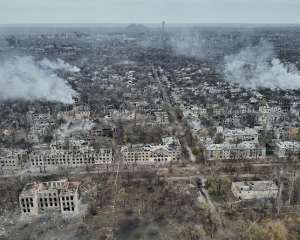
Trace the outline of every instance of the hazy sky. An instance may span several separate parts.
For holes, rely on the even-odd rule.
[[[300,23],[300,0],[0,0],[0,24],[27,23],[130,23],[134,22],[139,23],[158,23],[164,20],[168,23]]]

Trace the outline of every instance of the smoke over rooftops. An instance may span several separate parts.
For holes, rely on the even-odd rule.
[[[255,89],[259,87],[272,88],[276,87],[285,89],[292,88],[300,88],[300,77],[299,72],[295,65],[291,64],[289,66],[285,66],[279,59],[275,57],[274,49],[272,44],[262,40],[257,46],[250,46],[244,49],[239,53],[225,56],[225,62],[226,66],[224,71],[227,81],[239,83],[241,86]]]
[[[61,69],[68,71],[76,72],[80,70],[76,67],[72,67],[59,58],[56,62],[49,61],[47,58],[41,61],[35,61],[33,57],[29,56],[17,56],[11,57],[3,57],[0,62],[0,99],[3,100],[13,99],[37,100],[57,102],[70,103],[70,99],[72,99],[72,95],[75,95],[75,91],[53,72],[54,70]]]

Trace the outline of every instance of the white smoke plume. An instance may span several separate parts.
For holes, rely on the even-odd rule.
[[[73,67],[69,64],[63,61],[63,60],[59,58],[58,57],[57,62],[50,61],[50,60],[46,58],[39,62],[39,63],[42,67],[47,68],[54,70],[56,70],[60,69],[65,70],[71,72],[79,72],[80,70],[79,68],[75,66]]]
[[[175,37],[171,39],[169,43],[172,48],[172,49],[175,54],[175,55],[179,55],[183,56],[192,57],[203,58],[204,56],[202,43],[200,42],[198,38],[194,37],[186,36],[182,36],[184,37],[177,38]]]
[[[279,59],[275,57],[273,45],[270,42],[262,41],[256,46],[250,46],[244,49],[239,53],[225,56],[225,68],[224,72],[227,81],[239,83],[243,87],[255,89],[259,87],[270,88],[281,88],[283,89],[300,88],[300,76],[298,70],[294,64],[290,64],[289,66],[285,66]]]
[[[35,100],[50,101],[55,102],[70,103],[70,99],[72,99],[72,95],[75,95],[75,91],[53,72],[55,70],[61,68],[66,70],[75,69],[62,61],[57,63],[44,60],[42,61],[36,62],[33,57],[27,56],[18,57],[6,57],[0,61],[0,100],[17,99],[22,99],[34,101]]]

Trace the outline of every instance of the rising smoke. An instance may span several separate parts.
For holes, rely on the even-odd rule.
[[[39,62],[40,67],[47,68],[51,70],[59,70],[57,69],[65,70],[71,72],[79,72],[80,70],[79,68],[75,66],[73,67],[69,64],[63,61],[63,60],[59,58],[58,57],[57,62],[50,61],[50,60],[46,58]]]
[[[35,61],[33,57],[25,56],[19,57],[13,56],[15,57],[6,57],[0,61],[0,100],[6,100],[10,99],[14,100],[19,99],[31,100],[32,101],[37,100],[57,102],[70,103],[70,99],[72,99],[72,95],[75,95],[75,91],[53,72],[55,70],[60,69],[75,72],[80,70],[76,67],[72,67],[60,59],[56,62],[52,62],[46,59],[39,61]]]
[[[224,72],[227,81],[239,83],[243,87],[255,89],[259,87],[270,88],[281,88],[285,89],[294,88],[300,88],[300,77],[299,72],[295,65],[291,64],[286,66],[277,58],[275,56],[273,45],[270,43],[262,40],[257,46],[250,46],[244,49],[239,53],[225,56],[225,64],[226,64]]]
[[[203,58],[204,56],[202,42],[201,44],[199,36],[195,35],[187,34],[185,34],[181,36],[172,37],[169,41],[169,43],[172,49],[174,54],[182,56],[191,57]]]

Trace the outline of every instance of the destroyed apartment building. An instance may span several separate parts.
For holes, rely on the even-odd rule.
[[[163,163],[178,162],[181,158],[181,147],[180,143],[178,139],[173,137],[168,137],[162,139],[163,144],[156,145],[148,144],[142,144],[122,146],[121,150],[123,163],[151,164],[156,163]]]
[[[244,141],[258,141],[258,134],[256,130],[255,129],[247,128],[247,127],[244,129],[237,129],[233,130],[227,129],[229,130],[224,131],[223,136],[224,134],[224,139],[226,142],[237,141],[239,140]]]
[[[294,156],[296,156],[298,159],[300,155],[300,146],[299,142],[285,141],[277,143],[276,142],[276,146],[275,153],[278,157],[283,158]]]
[[[261,199],[265,199],[276,198],[278,193],[278,188],[274,181],[269,180],[271,181],[262,181],[242,182],[232,182],[231,190],[234,196],[238,199],[242,200]]]
[[[93,149],[87,150],[35,150],[29,154],[29,158],[32,166],[46,165],[48,166],[63,165],[78,166],[82,166],[88,164],[106,164],[112,162],[112,149],[101,149],[97,150]]]
[[[0,167],[5,169],[6,168],[12,168],[21,166],[21,160],[24,153],[23,150],[7,149],[0,149]]]
[[[72,212],[78,212],[80,203],[80,195],[79,190],[80,182],[67,182],[67,180],[61,180],[59,181],[44,182],[39,184],[35,183],[28,183],[24,188],[19,196],[19,200],[22,214],[25,215],[36,215],[48,212],[59,212],[63,213]]]
[[[89,143],[89,141],[85,140],[80,140],[68,139],[64,139],[66,140],[61,140],[53,141],[50,145],[51,150],[88,150],[90,146]]]
[[[102,124],[94,127],[90,131],[90,136],[95,137],[106,137],[113,138],[115,135],[115,131],[114,127],[113,127],[109,124],[105,122],[105,123]]]
[[[266,147],[261,145],[257,142],[243,142],[239,144],[231,144],[226,142],[222,144],[210,144],[206,145],[206,148],[208,152],[208,160],[214,160],[235,159],[239,159],[260,158],[265,158],[266,154]]]

